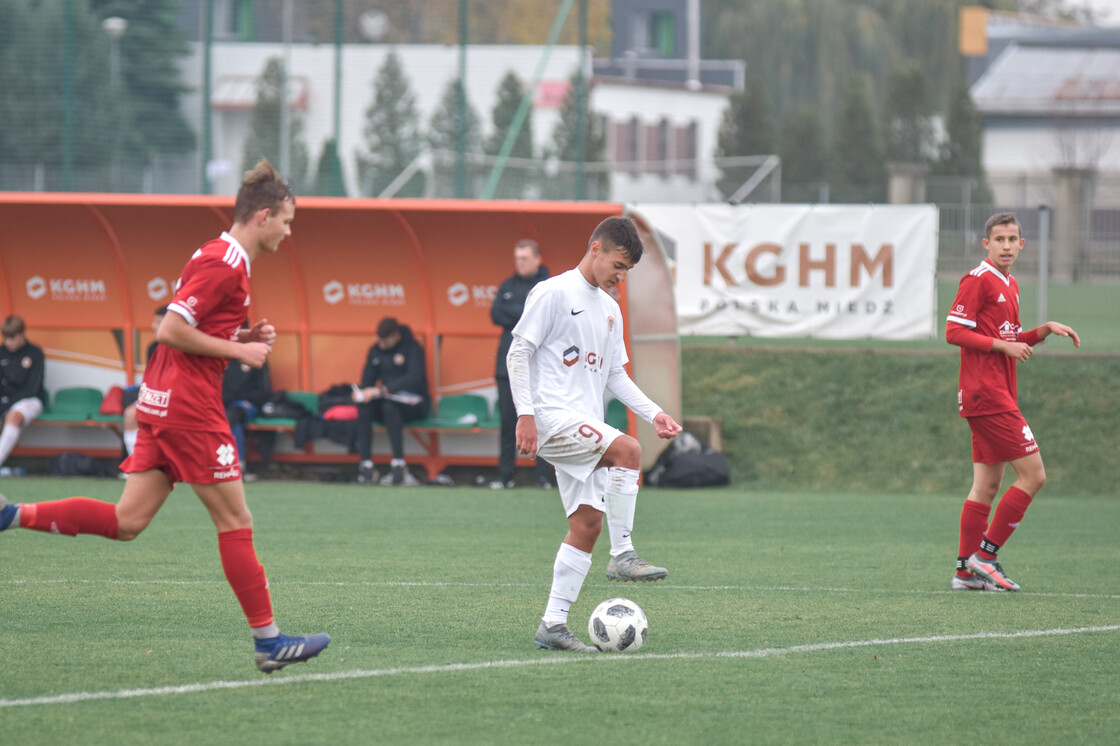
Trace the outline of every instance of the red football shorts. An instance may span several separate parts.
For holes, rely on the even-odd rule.
[[[241,479],[241,475],[235,441],[230,431],[195,431],[154,426],[140,422],[137,441],[133,452],[121,465],[121,470],[129,473],[158,469],[163,470],[172,482],[185,482],[191,484],[210,484]]]
[[[990,465],[1013,461],[1038,452],[1039,449],[1032,432],[1018,410],[990,415],[967,417],[972,434],[972,458],[974,463],[982,463]]]

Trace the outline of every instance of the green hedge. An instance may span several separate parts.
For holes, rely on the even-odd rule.
[[[839,349],[802,350],[687,346],[682,351],[683,411],[688,416],[708,416],[722,420],[725,447],[737,485],[771,488],[967,493],[971,480],[970,435],[966,422],[958,416],[956,400],[958,357],[955,352],[892,352]],[[1082,494],[1120,495],[1116,465],[1120,460],[1120,357],[1041,352],[1019,368],[1019,404],[1040,445],[1049,477],[1043,495]]]

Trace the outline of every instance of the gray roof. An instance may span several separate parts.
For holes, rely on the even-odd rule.
[[[1013,43],[1007,47],[972,86],[971,91],[975,105],[982,115],[1100,117],[1120,117],[1120,48],[1110,47],[1042,46],[1026,46]]]

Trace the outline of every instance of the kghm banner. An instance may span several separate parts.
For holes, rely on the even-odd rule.
[[[767,205],[762,206],[639,204],[633,208],[655,228],[675,265],[675,298],[680,334],[740,336],[905,339],[931,337],[935,334],[938,213],[935,206]]]

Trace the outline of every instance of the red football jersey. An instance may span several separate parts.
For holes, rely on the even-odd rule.
[[[228,430],[228,422],[222,400],[222,380],[228,359],[191,354],[164,345],[145,373],[137,404],[137,420],[153,425],[191,430]],[[195,327],[211,336],[234,340],[248,316],[250,264],[248,254],[230,234],[224,232],[220,238],[209,242],[195,252],[184,268],[177,284],[175,297],[168,307],[169,313],[177,313]]]
[[[961,324],[982,335],[1012,342],[1018,341],[1021,330],[1019,315],[1019,290],[1016,280],[1011,275],[1005,275],[986,260],[961,279],[956,297],[948,314],[948,322]],[[1017,410],[1016,360],[999,352],[973,350],[961,346],[958,400],[960,414],[965,417],[998,413]]]

